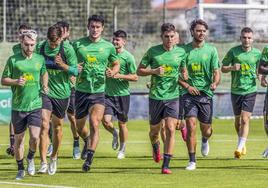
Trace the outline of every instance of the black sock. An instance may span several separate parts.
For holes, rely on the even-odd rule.
[[[32,160],[34,157],[35,151],[33,151],[30,149],[29,149],[27,157],[27,159]]]
[[[10,146],[13,147],[14,146],[15,138],[14,140],[14,135],[12,134],[10,134]]]
[[[202,137],[202,142],[205,143],[208,141],[208,138],[204,137]]]
[[[189,158],[190,162],[196,162],[195,153],[189,153]]]
[[[152,145],[153,149],[155,153],[157,152],[159,148],[159,144],[161,143],[157,142],[153,144]]]
[[[24,170],[24,168],[23,159],[21,160],[16,160],[18,166],[18,170]]]
[[[162,168],[169,168],[169,164],[172,157],[172,155],[168,154],[164,154],[164,159],[163,163]]]
[[[90,149],[88,149],[87,152],[87,159],[86,160],[89,164],[90,166],[92,164],[93,158],[95,151],[94,151]]]
[[[79,137],[75,137],[74,139],[73,146],[74,147],[79,147]]]

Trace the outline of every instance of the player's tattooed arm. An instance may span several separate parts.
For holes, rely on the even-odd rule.
[[[48,94],[49,90],[48,85],[48,73],[46,72],[41,76],[42,90],[44,93],[44,94]]]
[[[112,68],[107,68],[106,73],[107,76],[110,77],[114,77],[114,75],[118,73],[120,69],[120,62],[118,61],[114,61],[112,64]]]

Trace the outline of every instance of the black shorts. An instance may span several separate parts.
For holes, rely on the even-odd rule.
[[[243,95],[231,94],[231,98],[233,110],[235,116],[239,116],[241,113],[241,111],[244,111],[252,113],[254,108],[256,97],[257,93],[255,91],[254,93],[246,94],[248,95]]]
[[[24,133],[22,132],[26,131],[27,126],[32,126],[41,127],[42,121],[41,109],[37,109],[29,112],[25,112],[17,111],[12,110],[11,119],[11,121],[13,125],[14,129],[14,133],[17,134]]]
[[[69,98],[63,99],[56,99],[49,97],[46,95],[42,95],[42,103],[43,101],[42,109],[46,109],[52,112],[52,114],[59,118],[59,119],[63,119],[65,116],[66,112],[69,102]]]
[[[116,116],[119,121],[123,122],[127,122],[128,120],[128,116],[130,100],[130,95],[124,96],[107,96],[106,94],[105,99],[105,110],[104,115],[111,115]]]
[[[75,88],[72,88],[71,90],[71,94],[69,99],[69,103],[67,111],[67,113],[71,114],[75,114]]]
[[[184,105],[184,101],[182,97],[180,97],[179,100],[179,110],[178,119],[180,120],[184,120],[185,118]]]
[[[188,93],[182,96],[182,100],[184,101],[184,105],[185,117],[188,118],[193,117],[197,117],[197,118],[201,123],[210,124],[212,123],[213,107],[213,102],[212,98],[203,93],[200,94],[202,95],[194,96]]]
[[[149,98],[149,120],[151,125],[155,125],[159,123],[160,123],[161,120],[167,117],[178,118],[179,108],[179,100],[178,98],[169,100],[157,100]]]
[[[75,113],[76,119],[81,119],[88,115],[89,114],[89,110],[93,105],[98,104],[105,106],[105,97],[104,93],[97,93],[93,94],[81,92],[80,91],[76,91],[75,94],[75,103],[76,115]]]

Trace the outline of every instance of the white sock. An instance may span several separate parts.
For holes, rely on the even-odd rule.
[[[243,147],[244,147],[246,142],[246,138],[241,137],[240,136],[238,140],[237,149],[238,151],[242,151]]]
[[[125,152],[126,143],[120,143],[120,147],[119,151],[124,152]]]

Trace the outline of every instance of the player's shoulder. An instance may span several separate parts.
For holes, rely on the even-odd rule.
[[[77,39],[72,42],[72,45],[75,47],[79,46],[87,41],[88,41],[88,37],[83,37],[78,39]]]
[[[109,41],[107,39],[101,38],[99,41],[100,44],[103,45],[104,45],[108,47],[114,48],[114,45]]]
[[[33,58],[40,60],[45,60],[44,56],[37,53],[33,53]]]
[[[257,48],[253,47],[252,50],[254,53],[261,54],[261,50]]]

